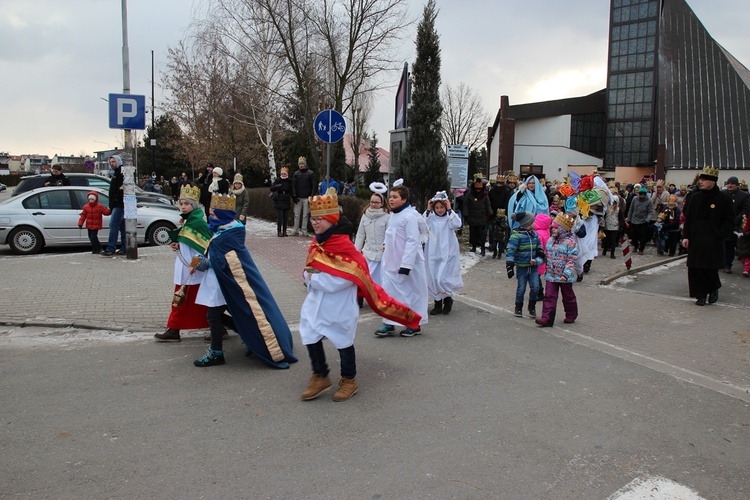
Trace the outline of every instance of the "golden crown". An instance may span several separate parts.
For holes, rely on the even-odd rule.
[[[324,195],[317,195],[309,198],[310,211],[310,215],[316,217],[337,214],[339,213],[339,208],[336,189],[331,186]]]
[[[300,156],[298,160],[298,165],[301,164],[307,164],[307,162],[306,157],[302,156]]]
[[[510,182],[518,184],[518,180],[514,172],[513,171],[509,171],[508,173],[507,171],[505,178],[506,178],[506,182],[510,183]]]
[[[707,176],[714,177],[718,179],[719,173],[719,169],[711,166],[706,165],[703,169],[701,173],[701,175]]]
[[[559,225],[568,231],[572,231],[571,230],[576,220],[571,215],[561,212],[555,217],[554,221]]]
[[[498,175],[500,174],[496,175],[496,182],[505,182],[505,177],[502,175]]]
[[[234,211],[236,206],[236,199],[234,195],[224,195],[214,193],[211,198],[210,208],[214,209],[229,210]]]
[[[280,172],[281,173],[287,173],[288,175],[289,171],[288,167],[281,167]]]
[[[187,199],[192,200],[196,202],[200,202],[200,188],[189,185],[191,184],[186,184],[181,188],[180,193],[180,199]]]
[[[475,173],[473,177],[474,179],[474,181],[480,181],[484,178],[483,177],[482,173]]]

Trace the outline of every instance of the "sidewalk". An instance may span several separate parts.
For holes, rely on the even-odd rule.
[[[579,307],[579,318],[574,325],[564,325],[560,319],[554,329],[538,329],[524,310],[524,318],[515,318],[512,313],[516,281],[507,279],[504,260],[469,254],[464,248],[462,259],[465,268],[464,289],[457,299],[457,307],[477,307],[497,316],[498,333],[509,327],[525,329],[531,335],[556,335],[629,360],[675,374],[680,378],[708,385],[717,382],[736,396],[750,387],[750,333],[747,322],[747,311],[724,305],[700,308],[687,298],[687,279],[684,290],[667,296],[636,292],[622,286],[600,286],[601,281],[626,270],[622,258],[597,257],[582,282],[575,286]],[[0,256],[0,291],[4,299],[0,304],[0,324],[26,326],[69,327],[132,332],[157,332],[164,329],[171,303],[174,254],[168,247],[139,247],[139,261],[129,261],[123,257],[104,258],[87,252],[67,253],[52,252],[33,257]],[[271,289],[285,317],[290,324],[298,323],[300,308],[306,294],[301,273],[310,239],[298,237],[277,238],[274,224],[254,220],[248,227],[247,245],[255,262]],[[643,256],[633,255],[633,269],[652,266],[671,259],[657,256],[654,247],[649,247]],[[676,264],[670,272],[685,273],[684,268]],[[442,322],[429,324],[426,334]],[[746,286],[740,275],[734,275],[741,285]]]

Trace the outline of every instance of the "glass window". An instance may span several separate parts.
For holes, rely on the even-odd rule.
[[[638,26],[638,36],[639,38],[644,37],[647,35],[648,27],[647,28],[647,23],[643,22],[645,23],[639,23]]]
[[[628,58],[627,67],[629,70],[636,69],[636,56],[634,55],[629,55]]]
[[[622,8],[616,8],[614,9],[613,10],[613,23],[620,23],[621,21],[622,12]]]
[[[655,49],[655,36],[648,36],[646,39],[646,52],[653,53]]]
[[[610,60],[610,71],[613,72],[618,71],[619,67],[619,58],[617,57],[612,57]]]
[[[648,17],[657,17],[658,13],[658,7],[657,2],[650,2],[648,12]]]
[[[66,189],[64,190],[56,190],[44,192],[39,194],[40,209],[73,209],[70,196],[70,191]]]
[[[651,103],[653,99],[653,88],[648,87],[643,89],[644,95],[643,101],[649,103]]]
[[[629,20],[634,21],[638,19],[639,17],[639,7],[638,5],[634,5],[630,7],[630,9]]]
[[[641,38],[637,39],[637,45],[636,52],[640,54],[646,52],[646,39],[644,38]]]
[[[634,102],[634,89],[630,88],[623,91],[625,95],[624,97],[624,101],[629,104]]]
[[[647,4],[643,4],[639,6],[639,13],[638,15],[640,19],[645,19],[649,17],[649,5]]]
[[[641,116],[643,118],[649,118],[649,120],[652,116],[652,107],[653,106],[649,105],[647,106],[643,106],[643,110]]]
[[[644,73],[644,85],[647,86],[653,86],[653,75],[654,75],[653,71],[649,71]]]
[[[644,85],[644,72],[640,72],[635,75],[634,76],[635,86],[639,87],[643,87]]]
[[[611,40],[614,41],[618,41],[620,37],[620,28],[618,25],[617,27],[613,27],[611,31]]]
[[[638,54],[636,57],[636,68],[639,69],[644,69],[646,64],[646,58],[645,54]]]
[[[634,89],[634,94],[632,100],[632,101],[636,103],[643,102],[643,88],[638,88]]]
[[[656,21],[650,21],[647,23],[648,29],[648,35],[654,36],[656,33],[656,28],[657,24]]]
[[[632,119],[633,117],[633,105],[631,104],[625,104],[624,107],[624,118],[627,119]]]
[[[29,210],[33,209],[37,209],[41,208],[39,197],[38,195],[37,195],[29,197],[22,202],[23,207]]]
[[[616,7],[621,7],[622,3],[621,4],[622,0],[614,0],[613,5],[613,7],[618,8]]]
[[[611,44],[611,55],[614,56],[618,56],[619,54],[619,43],[617,42],[615,42]]]
[[[638,41],[637,39],[632,39],[628,41],[627,54],[635,54],[637,53],[637,49]]]
[[[649,68],[654,66],[654,54],[652,53],[645,55],[644,68]]]

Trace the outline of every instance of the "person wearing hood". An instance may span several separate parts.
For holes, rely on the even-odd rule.
[[[235,197],[236,201],[236,219],[244,225],[248,216],[249,210],[250,195],[244,185],[242,174],[239,173],[234,176],[234,180],[232,186],[232,193]]]
[[[519,212],[511,215],[511,221],[518,223],[518,228],[513,230],[508,242],[506,256],[506,269],[509,280],[516,276],[517,282],[514,315],[521,318],[527,285],[530,289],[528,311],[531,318],[536,318],[536,303],[539,299],[540,285],[538,266],[544,263],[544,252],[537,234],[533,229],[535,222],[535,216],[530,212]]]
[[[535,216],[540,213],[549,213],[549,205],[547,197],[537,177],[532,174],[521,184],[515,194],[511,197],[508,208],[508,212],[512,220],[512,215],[516,213],[525,212],[531,213]],[[520,227],[516,220],[511,225],[511,229],[516,229]]]
[[[101,255],[108,257],[115,254],[126,255],[126,237],[124,217],[124,193],[123,189],[124,177],[122,171],[122,167],[123,163],[120,155],[112,155],[109,159],[111,181],[109,189],[109,208],[111,212],[109,223],[109,234],[107,248],[102,251]],[[120,250],[117,250],[117,244],[118,234],[120,235],[121,245]]]
[[[301,400],[312,400],[332,386],[322,339],[328,339],[339,352],[341,377],[333,399],[338,402],[348,400],[358,392],[356,380],[356,359],[354,343],[359,313],[357,296],[364,297],[375,313],[418,330],[420,316],[406,305],[393,299],[376,283],[372,281],[365,258],[351,242],[352,223],[345,217],[341,216],[335,189],[331,188],[325,195],[309,197],[312,223],[315,235],[309,246],[304,272],[304,276],[308,294],[303,303],[300,313],[299,331],[302,342],[306,347],[310,358],[313,372],[307,387],[301,394]]]
[[[79,218],[78,226],[81,230],[85,224],[88,232],[88,236],[92,246],[92,254],[99,254],[102,250],[100,242],[98,238],[98,232],[103,226],[103,215],[110,215],[110,209],[99,203],[99,193],[93,190],[88,193],[87,197],[88,203],[83,208]]]
[[[546,247],[547,242],[550,236],[550,227],[552,219],[548,214],[540,213],[535,216],[534,226],[534,230],[539,238],[540,242],[540,246],[543,251]],[[545,263],[543,263],[537,267],[540,284],[540,290],[539,295],[544,296],[544,289],[543,284],[546,267]]]
[[[426,219],[429,232],[429,237],[424,250],[426,266],[428,294],[434,301],[434,307],[429,314],[447,314],[451,312],[454,301],[453,297],[459,293],[463,287],[460,265],[460,250],[455,231],[460,227],[461,221],[457,214],[451,210],[451,204],[445,191],[439,191],[428,203],[428,208],[422,216]]]

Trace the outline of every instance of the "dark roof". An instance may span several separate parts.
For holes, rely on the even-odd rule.
[[[551,117],[566,115],[570,115],[596,113],[604,113],[606,104],[606,88],[585,96],[533,103],[508,106],[508,117],[515,120]]]

